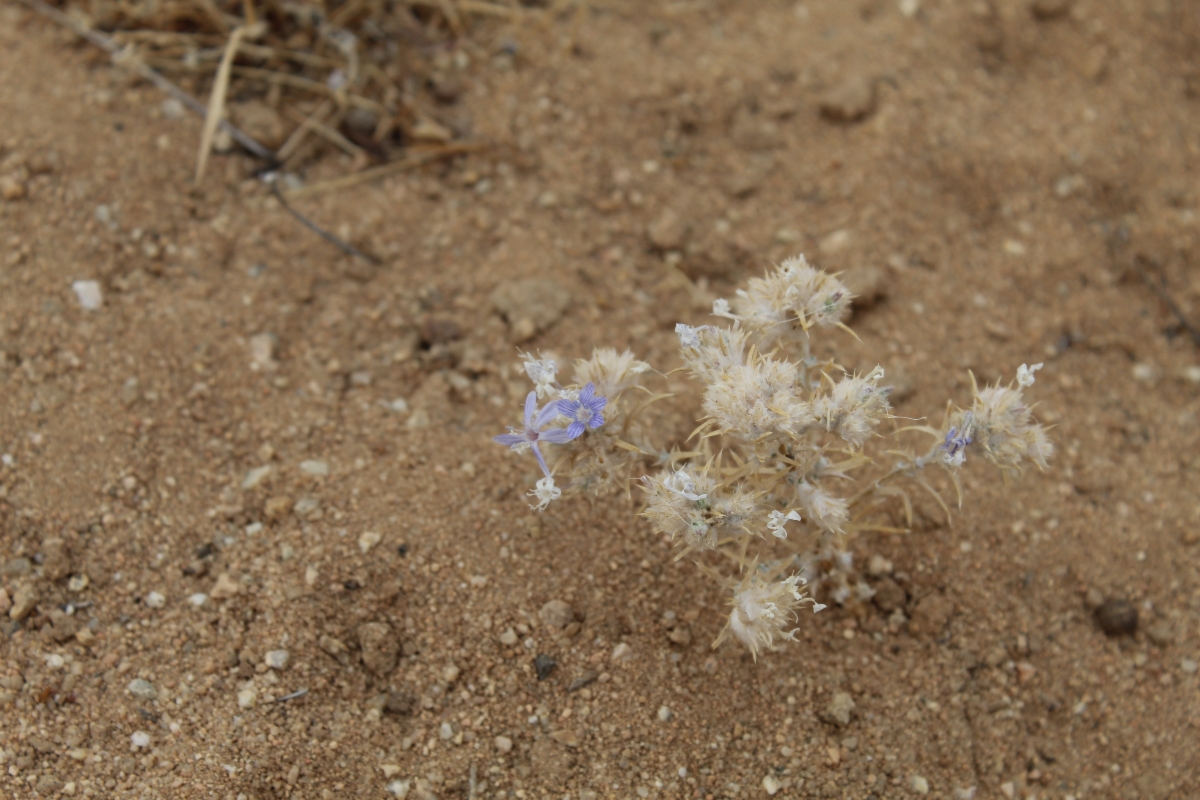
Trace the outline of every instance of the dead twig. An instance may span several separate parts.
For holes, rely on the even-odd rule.
[[[251,30],[245,26],[239,26],[232,31],[223,57],[218,68],[211,92],[201,139],[194,182],[198,185],[202,179],[211,150],[218,124],[223,117],[226,97],[230,79],[233,61],[236,56],[240,42]]]
[[[332,244],[344,253],[367,261],[378,266],[382,262],[374,256],[364,253],[335,235],[327,231],[293,208],[288,202],[286,196],[279,190],[277,175],[272,173],[263,177],[284,209],[303,225],[319,236]]]
[[[1135,268],[1143,281],[1159,298],[1167,307],[1181,326],[1189,333],[1194,344],[1200,348],[1200,329],[1188,319],[1184,312],[1167,292],[1165,278],[1160,274],[1157,282],[1152,279],[1146,267],[1147,260],[1138,256],[1135,260]]]
[[[481,143],[454,143],[415,152],[401,159],[342,177],[308,185],[286,193],[289,198],[296,199],[348,188],[383,177],[416,168],[432,162],[481,149],[485,146]]]
[[[116,63],[124,65],[201,117],[208,115],[206,106],[157,72],[135,58],[122,58],[123,49],[110,38],[83,25],[57,9],[40,0],[19,0],[25,6],[47,18],[74,31],[77,35],[110,54]],[[228,133],[232,139],[253,155],[270,163],[274,163],[275,159],[273,152],[227,121],[221,120],[217,126]]]

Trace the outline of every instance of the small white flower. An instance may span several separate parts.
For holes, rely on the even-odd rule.
[[[542,511],[547,507],[549,503],[561,497],[561,490],[555,486],[553,477],[547,476],[537,481],[535,490],[526,494],[529,496],[534,497],[539,501],[537,505],[531,505],[531,508]]]
[[[712,310],[712,315],[732,319],[737,318],[732,314],[729,301],[723,298],[718,298],[713,301]]]
[[[554,393],[554,384],[556,380],[557,365],[555,361],[549,358],[535,359],[528,354],[523,354],[524,362],[523,366],[528,376],[534,382],[538,398],[542,398]]]
[[[798,511],[792,510],[785,514],[776,510],[772,510],[768,517],[767,527],[776,538],[787,539],[787,532],[785,526],[787,520],[799,521],[803,521]]]
[[[670,492],[685,497],[688,501],[696,502],[707,497],[707,494],[697,494],[695,484],[692,478],[684,470],[678,470],[666,481],[666,487]]]
[[[1035,372],[1043,367],[1043,363],[1038,363],[1031,366],[1023,364],[1017,369],[1017,382],[1020,387],[1024,388],[1033,385],[1035,381],[1034,371]]]
[[[700,342],[698,334],[699,328],[687,325],[683,323],[676,323],[675,331],[680,341],[681,346],[687,348],[699,348]]]
[[[942,454],[942,459],[945,464],[952,467],[960,467],[965,461],[965,450],[960,450],[952,455],[949,451]]]

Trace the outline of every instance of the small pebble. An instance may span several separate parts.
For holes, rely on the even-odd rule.
[[[821,715],[825,721],[839,726],[848,725],[856,705],[852,697],[847,692],[835,692]]]
[[[270,669],[281,670],[286,668],[290,660],[290,652],[284,649],[268,651],[264,657],[264,661]]]
[[[500,643],[506,646],[512,646],[518,643],[518,637],[513,629],[509,628],[499,635],[499,639]]]
[[[910,780],[910,788],[916,793],[923,796],[929,794],[929,784],[927,779],[919,775],[914,775]]]
[[[365,554],[371,550],[374,546],[378,544],[382,537],[381,533],[374,531],[365,531],[359,536],[358,545],[361,552]]]
[[[329,467],[326,461],[312,460],[301,461],[300,467],[301,471],[310,476],[315,477],[325,477],[329,475]]]
[[[237,701],[239,708],[248,709],[255,707],[257,700],[257,695],[253,688],[245,688],[237,692]]]
[[[539,681],[546,679],[553,672],[558,663],[550,656],[544,654],[540,654],[534,659],[535,670]]]
[[[147,700],[153,700],[157,698],[157,692],[154,686],[148,681],[144,679],[138,678],[130,682],[127,687],[129,692],[140,699]]]
[[[554,628],[562,629],[574,621],[574,612],[569,604],[560,600],[551,600],[541,607],[539,614],[540,619],[547,625]]]
[[[660,722],[669,722],[673,715],[669,708],[665,705],[658,708],[657,717]]]
[[[630,659],[633,655],[633,649],[626,643],[622,642],[615,646],[611,655],[611,661],[621,661]]]
[[[203,593],[196,593],[189,596],[188,601],[189,603],[198,608],[202,606],[207,602],[208,596]]]
[[[213,588],[209,593],[212,598],[218,600],[231,598],[239,594],[240,590],[239,584],[227,573],[220,573]]]
[[[141,748],[148,748],[150,745],[150,737],[148,733],[142,731],[138,731],[133,733],[130,738],[132,747],[136,749]]]
[[[165,603],[165,596],[156,591],[152,591],[147,594],[145,601],[146,606],[152,609],[160,609],[164,607]]]
[[[494,741],[494,743],[498,751],[505,754],[511,752],[514,744],[510,738],[503,736],[497,736]]]
[[[1120,598],[1110,598],[1095,610],[1095,616],[1098,624],[1104,633],[1109,636],[1131,635],[1136,632],[1138,625],[1138,613],[1136,607],[1127,600]]]
[[[779,792],[782,787],[781,782],[772,774],[768,773],[762,780],[762,786],[769,796],[773,796]]]
[[[102,291],[99,282],[92,280],[73,281],[72,288],[75,293],[79,303],[82,308],[89,311],[99,310],[103,304]]]
[[[1200,667],[1195,659],[1186,658],[1182,660],[1180,668],[1186,674],[1195,674]]]
[[[56,654],[50,654],[45,657],[47,667],[53,670],[62,668],[65,664],[63,656]]]

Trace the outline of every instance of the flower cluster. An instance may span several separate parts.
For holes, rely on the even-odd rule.
[[[890,463],[861,478],[858,473],[875,465],[881,449],[870,444],[891,412],[884,368],[876,366],[860,374],[814,357],[811,338],[821,329],[842,328],[852,295],[842,282],[798,257],[751,281],[731,300],[717,299],[712,307],[719,324],[676,325],[683,366],[700,385],[703,416],[684,453],[678,443],[655,443],[641,412],[664,397],[641,385],[654,371],[631,353],[602,348],[575,364],[573,384],[560,385],[555,361],[525,355],[524,370],[535,386],[525,399],[524,425],[494,439],[516,451],[532,451],[544,475],[530,494],[540,511],[567,493],[602,495],[641,483],[648,522],[732,588],[731,611],[717,643],[733,637],[755,656],[793,637],[796,609],[807,604],[816,612],[826,607],[816,599],[843,604],[869,600],[874,591],[856,570],[850,542],[858,533],[872,529],[903,530],[885,517],[901,510],[910,523],[911,501],[896,480],[907,479],[938,495],[922,472],[939,466],[957,490],[959,472],[973,452],[1004,470],[1018,469],[1027,461],[1044,468],[1054,449],[1023,396],[1043,364],[1021,365],[1012,384],[976,387],[970,408],[952,409],[941,427],[917,424],[902,430],[931,437],[924,454],[892,446],[885,450]],[[646,473],[650,461],[657,460],[659,469]]]

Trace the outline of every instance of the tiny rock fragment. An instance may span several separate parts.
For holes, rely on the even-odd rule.
[[[248,341],[252,368],[266,369],[274,365],[274,355],[277,342],[276,335],[266,332],[253,335]]]
[[[567,747],[577,747],[579,743],[579,738],[576,732],[572,729],[561,729],[551,733],[551,738]]]
[[[286,517],[292,506],[292,500],[285,496],[276,496],[268,499],[264,505],[263,513],[267,522],[276,522]]]
[[[264,661],[270,669],[283,670],[288,666],[290,659],[289,651],[285,649],[267,651],[264,657]]]
[[[553,672],[558,663],[550,656],[543,654],[539,654],[535,659],[534,664],[537,677],[539,681],[546,679]]]
[[[6,201],[13,201],[18,200],[24,197],[26,193],[26,188],[24,183],[11,176],[0,177],[0,196]]]
[[[237,701],[239,708],[248,709],[255,707],[257,703],[257,694],[253,688],[245,688],[237,691]]]
[[[686,646],[691,644],[692,636],[688,627],[678,626],[669,630],[667,635],[669,640],[673,643],[680,646]]]
[[[370,622],[359,626],[357,630],[363,664],[374,674],[381,677],[388,675],[397,666],[400,644],[390,625],[380,622]]]
[[[1031,681],[1036,676],[1036,668],[1030,663],[1026,661],[1021,661],[1016,664],[1017,676],[1019,682],[1023,684]]]
[[[336,659],[341,663],[345,665],[349,665],[348,649],[345,644],[338,639],[328,635],[322,635],[318,640],[318,646],[327,654]]]
[[[782,787],[781,783],[773,774],[769,773],[763,778],[761,784],[763,789],[766,791],[769,796],[773,796],[779,792]]]
[[[568,687],[568,692],[574,692],[589,685],[597,680],[599,673],[594,670],[587,670],[572,681]]]
[[[67,586],[69,591],[76,593],[84,591],[88,586],[90,581],[87,575],[83,573],[79,573],[71,576],[68,580]]]
[[[916,635],[934,638],[940,636],[953,614],[954,608],[953,602],[945,596],[936,592],[920,599],[913,609],[909,626],[909,630]]]
[[[209,593],[212,598],[219,600],[231,598],[239,594],[241,586],[226,573],[220,573],[217,578],[216,584]]]
[[[141,731],[136,731],[130,737],[132,748],[136,749],[147,748],[150,746],[150,737],[148,733]]]
[[[494,739],[494,743],[498,751],[505,754],[509,753],[513,748],[513,743],[510,738],[503,736],[498,736]]]
[[[248,491],[257,487],[267,478],[272,474],[274,468],[270,465],[266,465],[248,470],[241,485],[242,489]]]
[[[149,681],[139,678],[130,682],[127,687],[128,691],[136,697],[149,701],[157,698],[157,690]]]
[[[1146,630],[1147,636],[1153,643],[1161,648],[1167,647],[1173,644],[1175,640],[1174,630],[1169,622],[1163,620],[1150,625]]]
[[[33,586],[24,585],[17,588],[12,599],[12,605],[8,612],[10,619],[17,621],[23,620],[30,615],[37,606],[40,598]]]
[[[330,472],[329,467],[327,462],[319,460],[305,460],[299,465],[301,472],[310,477],[327,477]]]
[[[71,562],[65,541],[58,538],[44,540],[42,548],[43,554],[43,577],[51,581],[58,581],[71,573]]]
[[[673,715],[669,708],[664,705],[659,708],[657,712],[657,717],[660,722],[666,722],[670,721]]]
[[[848,725],[856,706],[854,700],[848,693],[839,691],[834,693],[832,697],[821,713],[821,718],[826,722],[840,726]]]
[[[539,614],[540,619],[547,625],[553,628],[560,629],[564,628],[574,620],[574,612],[570,605],[560,600],[551,600],[541,607]]]
[[[910,780],[909,783],[910,788],[917,794],[923,796],[927,795],[929,792],[929,784],[927,779],[919,775],[913,775]]]
[[[165,596],[156,591],[152,591],[147,594],[145,601],[146,606],[152,609],[160,609],[164,607],[165,603]]]
[[[364,554],[368,553],[374,546],[378,544],[382,537],[381,534],[375,531],[365,531],[359,536],[358,543],[360,551]]]
[[[887,575],[891,575],[894,569],[893,563],[879,554],[873,554],[870,559],[868,565],[868,574],[874,577]]]
[[[862,120],[873,112],[876,106],[876,92],[874,82],[864,78],[847,78],[830,89],[819,101],[819,107],[822,115],[829,121],[840,123],[852,123]]]
[[[1085,598],[1085,602],[1088,608],[1094,612],[1104,604],[1105,598],[1103,594],[1097,588],[1090,588],[1086,593]]]
[[[518,640],[518,636],[513,629],[509,628],[500,634],[499,639],[500,643],[506,646],[513,646],[517,644]]]
[[[91,311],[99,310],[103,304],[103,297],[101,287],[98,281],[92,280],[80,280],[72,283],[72,288],[80,305],[84,310]]]
[[[610,657],[612,661],[616,662],[628,660],[633,657],[633,650],[629,644],[622,642],[615,646]]]
[[[92,631],[86,627],[82,627],[75,634],[76,641],[85,647],[89,647],[93,642],[94,644],[96,638]]]
[[[554,280],[530,278],[502,283],[493,292],[490,299],[494,307],[508,322],[512,328],[513,338],[522,341],[518,335],[518,328],[525,338],[530,338],[537,333],[548,329],[562,317],[570,303],[571,295],[568,289]]]
[[[1098,625],[1106,635],[1111,636],[1131,635],[1136,632],[1138,625],[1138,613],[1136,607],[1130,602],[1122,598],[1110,598],[1095,610],[1095,617]]]
[[[685,242],[686,226],[678,213],[669,208],[664,208],[655,221],[648,226],[647,230],[648,238],[653,246],[661,250],[678,250],[682,248]]]

